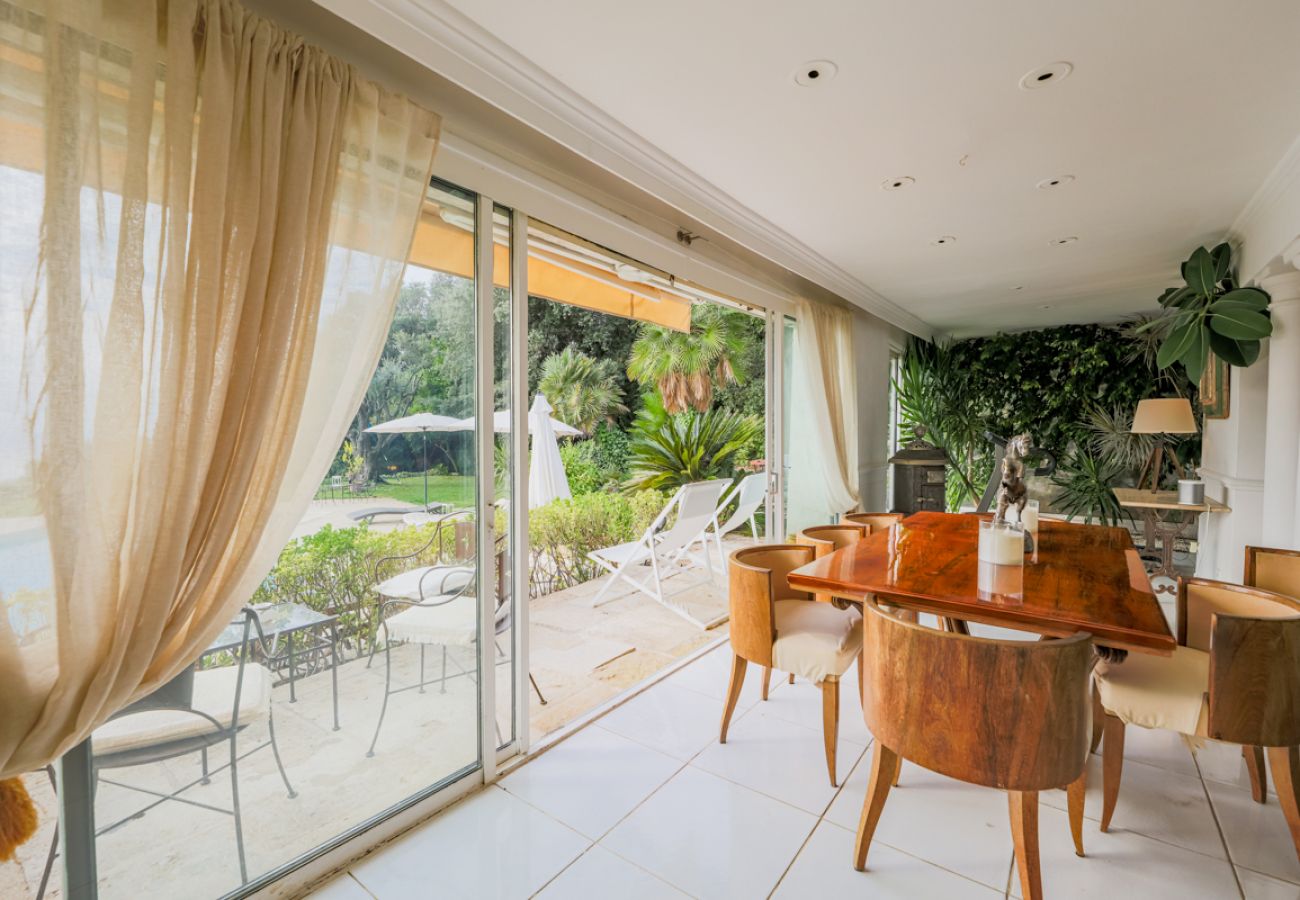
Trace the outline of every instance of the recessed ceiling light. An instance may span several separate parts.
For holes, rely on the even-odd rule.
[[[1037,183],[1036,187],[1041,190],[1051,190],[1069,184],[1076,179],[1073,175],[1067,174],[1044,179]]]
[[[801,86],[809,87],[821,84],[833,79],[838,71],[837,65],[828,60],[813,60],[803,64],[796,69],[793,75],[794,81]]]
[[[884,181],[881,186],[883,190],[897,190],[911,185],[915,183],[915,179],[909,176],[900,176],[902,177],[891,178]]]
[[[1065,79],[1072,71],[1072,63],[1060,61],[1039,68],[1025,74],[1019,81],[1019,86],[1025,90],[1033,90],[1055,84]]]
[[[947,235],[943,235],[931,241],[931,244],[935,246],[948,245],[956,242],[955,236]]]
[[[1064,245],[1073,243],[1079,240],[1077,236],[1068,236],[1054,239],[1050,243],[1054,245]]]

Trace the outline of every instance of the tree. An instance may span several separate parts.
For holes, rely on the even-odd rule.
[[[691,330],[685,333],[657,325],[643,324],[630,352],[627,370],[629,377],[643,384],[653,384],[658,390],[667,411],[673,413],[694,409],[701,412],[708,410],[712,404],[715,387],[745,380],[744,354],[749,343],[746,314],[711,303],[698,303],[693,306]]]
[[[560,352],[547,357],[543,363],[538,389],[547,397],[558,418],[590,435],[600,421],[615,422],[619,413],[627,412],[627,408],[620,400],[618,388],[619,367],[613,360],[606,358],[597,360],[570,345]]]
[[[634,407],[639,397],[639,387],[627,377],[622,367],[638,334],[638,322],[537,297],[530,297],[528,346],[529,366],[529,394],[537,393],[544,362],[549,357],[570,347],[596,359],[614,361],[620,365],[614,374],[614,385],[620,403],[625,407]],[[624,413],[619,416],[619,424],[626,424],[631,417]]]

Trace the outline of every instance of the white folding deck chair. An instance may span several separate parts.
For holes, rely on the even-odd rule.
[[[712,533],[720,558],[726,563],[722,547],[722,538],[727,534],[737,529],[746,522],[750,524],[752,538],[759,539],[755,514],[765,501],[767,493],[768,479],[767,473],[761,472],[748,475],[723,497],[718,506]],[[737,505],[731,516],[720,527],[717,523],[717,519],[734,500]]]
[[[717,527],[716,517],[719,501],[728,484],[725,479],[687,484],[680,488],[640,538],[634,541],[590,552],[587,557],[612,574],[593,601],[593,607],[611,601],[605,596],[617,582],[624,581],[662,605],[696,624],[702,624],[684,610],[666,600],[663,591],[661,571],[661,557],[666,565],[672,566],[684,557],[694,558],[692,547],[698,542],[704,550],[703,560],[711,579],[713,572],[706,533],[710,525]],[[631,569],[647,563],[651,566],[650,576],[642,581],[631,576]],[[678,517],[670,528],[663,528],[674,508]]]

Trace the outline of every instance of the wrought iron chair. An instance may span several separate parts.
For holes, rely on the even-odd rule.
[[[272,674],[262,665],[249,660],[251,645],[256,644],[264,657],[268,656],[259,618],[252,608],[245,608],[231,626],[240,632],[236,661],[233,665],[198,671],[192,665],[149,695],[122,709],[92,734],[93,764],[96,790],[100,781],[157,798],[143,809],[97,829],[98,837],[170,800],[233,816],[241,883],[248,882],[239,794],[238,763],[252,753],[269,745],[290,799],[297,796],[285,772],[276,741],[271,706]],[[104,770],[134,767],[194,754],[200,754],[201,776],[168,794],[101,777]],[[228,744],[233,808],[227,810],[181,796],[194,785],[210,783],[207,749]],[[269,740],[240,755],[237,743],[239,733],[262,719],[268,723]],[[57,826],[37,899],[43,896],[58,844]]]
[[[385,657],[385,693],[375,731],[366,757],[373,757],[390,695],[414,689],[423,694],[426,686],[436,683],[444,694],[447,680],[463,674],[472,678],[474,673],[468,669],[448,676],[448,648],[452,646],[473,647],[478,641],[479,628],[475,589],[477,581],[475,566],[435,564],[412,569],[378,583],[376,589],[382,599],[377,610],[367,666],[371,665],[378,648],[381,630]],[[505,535],[498,537],[494,556],[498,587],[494,621],[494,639],[509,630],[513,623],[513,606],[508,601],[508,592],[502,589],[505,582]],[[419,676],[416,683],[393,688],[391,649],[397,643],[416,643],[420,647]],[[472,556],[474,522],[462,520],[454,522],[455,555],[462,559]],[[441,671],[438,678],[425,680],[426,648],[437,645],[441,650]],[[445,521],[440,521],[433,537],[417,553],[382,559],[376,565],[377,582],[384,563],[415,558],[439,539]],[[548,703],[530,672],[529,681],[541,704]],[[510,662],[497,645],[500,666]]]

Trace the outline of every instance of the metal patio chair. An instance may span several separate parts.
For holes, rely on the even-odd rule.
[[[257,612],[246,607],[231,625],[242,633],[237,659],[232,665],[197,671],[192,665],[149,695],[122,709],[91,735],[95,789],[102,782],[157,798],[152,804],[96,830],[97,837],[119,827],[169,800],[233,816],[241,883],[248,882],[239,794],[238,763],[254,752],[269,746],[290,799],[297,796],[285,771],[276,742],[271,705],[272,674],[262,665],[249,660],[250,645],[257,644],[264,658],[268,657]],[[200,757],[201,776],[168,794],[101,777],[103,771],[156,763],[197,753]],[[232,809],[224,809],[181,796],[197,784],[207,784],[218,770],[209,770],[208,749],[228,744]],[[268,723],[269,741],[240,754],[237,736],[249,726],[264,719]],[[58,842],[57,826],[46,869],[37,898],[42,898]]]

